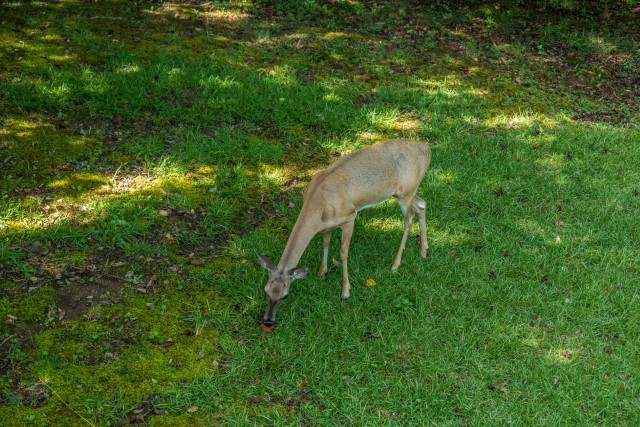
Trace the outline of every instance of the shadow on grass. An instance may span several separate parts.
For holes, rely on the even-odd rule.
[[[139,393],[162,393],[181,410],[195,404],[211,410],[217,403],[235,408],[229,417],[250,412],[249,392],[264,393],[283,414],[310,400],[333,413],[336,408],[316,397],[356,384],[365,401],[389,404],[365,390],[384,390],[388,370],[435,385],[438,381],[425,373],[431,359],[444,362],[434,370],[448,378],[447,387],[486,392],[487,382],[500,383],[481,368],[476,378],[453,365],[452,359],[474,364],[464,348],[478,349],[488,361],[501,359],[483,347],[506,347],[514,358],[527,353],[569,298],[600,301],[602,291],[592,283],[580,294],[582,281],[628,281],[616,268],[638,272],[631,255],[639,243],[630,233],[638,206],[636,130],[574,123],[558,116],[528,112],[527,102],[543,92],[535,108],[558,96],[539,88],[513,88],[519,97],[504,113],[486,78],[496,71],[473,42],[460,51],[461,41],[477,34],[466,28],[441,49],[426,53],[443,40],[419,36],[420,26],[385,25],[371,34],[354,25],[302,29],[288,21],[265,21],[240,9],[221,10],[206,6],[160,4],[133,6],[125,2],[94,5],[2,5],[13,25],[3,27],[2,107],[10,113],[3,120],[2,233],[0,253],[3,288],[18,298],[2,300],[2,317],[16,309],[13,301],[28,295],[37,313],[22,311],[16,325],[2,326],[13,336],[25,322],[49,322],[36,336],[36,363],[17,366],[12,373],[21,387],[1,385],[13,393],[43,373],[52,374],[55,390],[71,390],[79,406],[100,421],[121,421]],[[420,193],[428,204],[432,257],[423,262],[411,244],[398,277],[387,272],[401,234],[400,214],[394,205],[360,214],[349,264],[358,287],[352,315],[338,309],[339,271],[332,271],[324,282],[311,278],[283,314],[289,325],[272,345],[273,357],[255,353],[261,342],[256,325],[263,309],[263,272],[252,262],[255,252],[279,256],[302,201],[298,192],[316,168],[357,147],[395,135],[430,141],[435,159]],[[548,366],[564,363],[580,346],[561,339],[573,325],[569,321],[544,347]],[[85,304],[72,320],[49,308],[61,308],[59,285],[68,295],[106,301],[104,305]],[[370,318],[379,330],[384,322],[403,341],[375,347]],[[363,380],[348,361],[359,354],[373,354],[372,376]],[[320,394],[298,391],[301,379],[282,373],[288,363],[312,379]],[[393,384],[403,401],[411,391],[428,400],[427,389],[402,381]],[[318,265],[321,245],[316,238],[302,260],[314,271]],[[327,332],[335,332],[335,340],[308,355]],[[369,276],[379,282],[377,294],[362,285]],[[412,336],[404,325],[427,318]],[[201,347],[216,350],[200,367]],[[193,330],[207,331],[205,341],[192,340]],[[439,335],[431,351],[423,338]],[[540,312],[545,319],[523,333]],[[442,403],[443,419],[454,410]],[[282,384],[273,391],[265,377]],[[80,388],[62,378],[79,378]],[[339,373],[341,363],[354,372]],[[316,412],[318,423],[329,422]],[[389,422],[413,420],[389,417]],[[515,318],[513,329],[504,325]]]

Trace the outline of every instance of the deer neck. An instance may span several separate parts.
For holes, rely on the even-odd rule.
[[[278,266],[281,270],[289,270],[297,267],[301,257],[311,240],[318,231],[315,220],[304,215],[304,210],[299,216],[289,237]]]

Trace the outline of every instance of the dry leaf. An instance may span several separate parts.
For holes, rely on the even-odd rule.
[[[202,259],[194,259],[190,262],[192,266],[193,265],[197,265],[196,266],[202,265],[206,262]]]
[[[374,279],[368,278],[365,283],[366,286],[368,287],[372,287],[377,285],[377,284]]]
[[[193,413],[197,411],[198,409],[198,407],[197,406],[193,406],[187,409],[188,414],[189,413]]]

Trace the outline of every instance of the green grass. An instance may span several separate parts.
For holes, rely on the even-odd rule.
[[[196,4],[110,2],[90,4],[67,2],[2,3],[0,10],[0,416],[6,425],[112,425],[142,416],[148,425],[637,425],[640,421],[639,263],[640,153],[637,24],[629,3],[617,10],[541,14],[504,3],[498,7],[345,2],[211,2]],[[324,279],[311,274],[294,285],[272,335],[260,332],[266,274],[254,258],[257,252],[278,259],[301,206],[301,191],[314,174],[344,153],[390,137],[410,137],[431,143],[433,162],[419,193],[426,201],[431,256],[420,259],[415,227],[398,273],[389,272],[404,227],[398,206],[392,200],[358,215],[350,252],[351,298],[340,301],[341,271],[332,266]],[[300,262],[314,273],[320,264],[321,239],[313,240]],[[331,244],[331,256],[339,257],[338,232]]]

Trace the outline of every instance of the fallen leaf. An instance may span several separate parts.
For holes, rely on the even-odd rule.
[[[264,333],[268,333],[272,332],[273,328],[273,327],[266,326],[265,324],[261,324],[260,328]]]
[[[262,397],[260,396],[255,396],[250,399],[251,404],[252,403],[255,404],[259,403],[262,399]]]
[[[170,215],[172,213],[169,210],[161,209],[158,211],[161,216],[165,216],[165,217]]]
[[[368,287],[372,287],[377,285],[377,284],[374,279],[368,278],[365,283],[366,286]]]
[[[555,224],[557,227],[561,227],[565,225],[565,223],[561,220],[557,220],[556,219]]]
[[[554,385],[556,385],[558,383],[559,379],[556,375],[554,378],[553,376],[552,383]]]
[[[343,377],[342,375],[341,380],[345,382],[349,382],[351,379],[351,377],[346,375],[344,376]]]
[[[197,406],[193,406],[187,409],[188,414],[189,413],[193,413],[197,411],[198,409],[198,407]]]
[[[206,262],[202,259],[193,259],[191,262],[192,265],[196,265],[197,266],[202,265]]]

